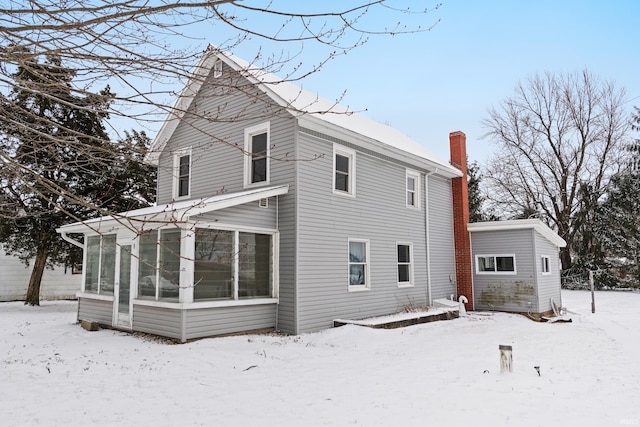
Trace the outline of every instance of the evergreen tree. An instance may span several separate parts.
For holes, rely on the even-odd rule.
[[[471,223],[484,221],[482,206],[484,200],[480,191],[480,181],[481,183],[480,168],[478,164],[475,160],[474,162],[468,164],[467,172],[468,178],[468,190],[469,212],[469,219]]]
[[[155,171],[140,163],[148,138],[143,134],[134,133],[118,143],[111,143],[103,123],[107,116],[107,108],[113,97],[108,87],[98,94],[78,95],[73,86],[74,71],[61,65],[61,61],[55,57],[48,57],[42,62],[25,50],[21,64],[12,76],[17,83],[7,96],[0,94],[1,117],[0,122],[0,160],[5,167],[0,168],[0,242],[6,252],[17,256],[25,262],[35,259],[24,304],[39,305],[40,284],[45,267],[63,263],[68,264],[79,256],[79,251],[72,251],[69,244],[63,241],[55,230],[63,224],[115,211],[127,210],[149,205],[155,188]],[[21,163],[21,168],[10,167],[13,163]]]

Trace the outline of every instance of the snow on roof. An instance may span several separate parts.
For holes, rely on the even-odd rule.
[[[470,223],[466,226],[469,232],[493,231],[502,230],[533,229],[540,233],[545,238],[559,247],[566,247],[566,241],[539,219],[523,219],[521,220],[489,221],[485,222]]]
[[[186,86],[176,104],[174,116],[179,119],[187,108],[202,84],[204,75],[209,71],[218,58],[252,82],[276,102],[303,120],[319,122],[362,136],[378,143],[378,149],[394,150],[405,155],[417,157],[431,169],[436,169],[445,176],[452,177],[462,176],[461,172],[446,161],[398,130],[358,114],[339,104],[320,97],[278,77],[230,53],[222,51],[210,45],[196,68],[193,79]],[[147,158],[149,162],[156,162],[160,152],[175,129],[179,120],[168,120],[156,137]]]

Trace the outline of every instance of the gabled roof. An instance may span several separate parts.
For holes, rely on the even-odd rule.
[[[338,104],[306,91],[231,54],[220,50],[210,45],[197,65],[192,76],[179,97],[153,142],[145,159],[148,163],[157,164],[160,154],[203,84],[217,59],[219,59],[253,83],[276,103],[298,118],[301,126],[337,134],[346,138],[355,139],[355,143],[385,154],[423,167],[448,177],[461,177],[462,173],[447,162],[401,132],[389,126],[379,123]]]
[[[286,194],[288,190],[288,185],[279,185],[248,190],[240,192],[222,194],[205,198],[200,198],[168,203],[88,220],[65,225],[55,230],[60,233],[108,232],[119,228],[127,228],[135,230],[148,230],[158,227],[188,221],[190,217],[247,203],[270,197]]]
[[[546,225],[540,219],[523,219],[521,220],[515,220],[495,221],[471,223],[467,224],[467,228],[470,233],[475,232],[505,230],[533,229],[552,243],[558,247],[566,247],[566,242],[559,235]]]

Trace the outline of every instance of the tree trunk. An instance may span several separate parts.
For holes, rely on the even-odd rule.
[[[560,257],[562,269],[562,271],[565,271],[571,268],[572,264],[570,250],[571,249],[567,246],[560,249]]]
[[[25,300],[25,305],[30,305],[35,306],[39,305],[40,297],[40,292],[41,282],[46,263],[49,253],[47,249],[43,247],[39,247],[36,254],[34,266],[31,274],[26,297]]]

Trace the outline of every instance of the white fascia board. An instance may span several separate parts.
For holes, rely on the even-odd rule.
[[[566,241],[563,239],[555,232],[538,219],[524,219],[522,220],[490,221],[486,222],[471,223],[467,224],[467,228],[468,232],[498,231],[502,230],[533,229],[555,245],[559,247],[566,247]]]
[[[462,172],[458,169],[450,165],[432,161],[428,159],[397,148],[376,140],[372,139],[353,131],[335,125],[320,118],[307,114],[300,114],[298,117],[299,126],[304,127],[346,141],[353,142],[360,147],[382,154],[399,161],[409,164],[417,169],[430,171],[447,178],[455,178],[463,176]]]

